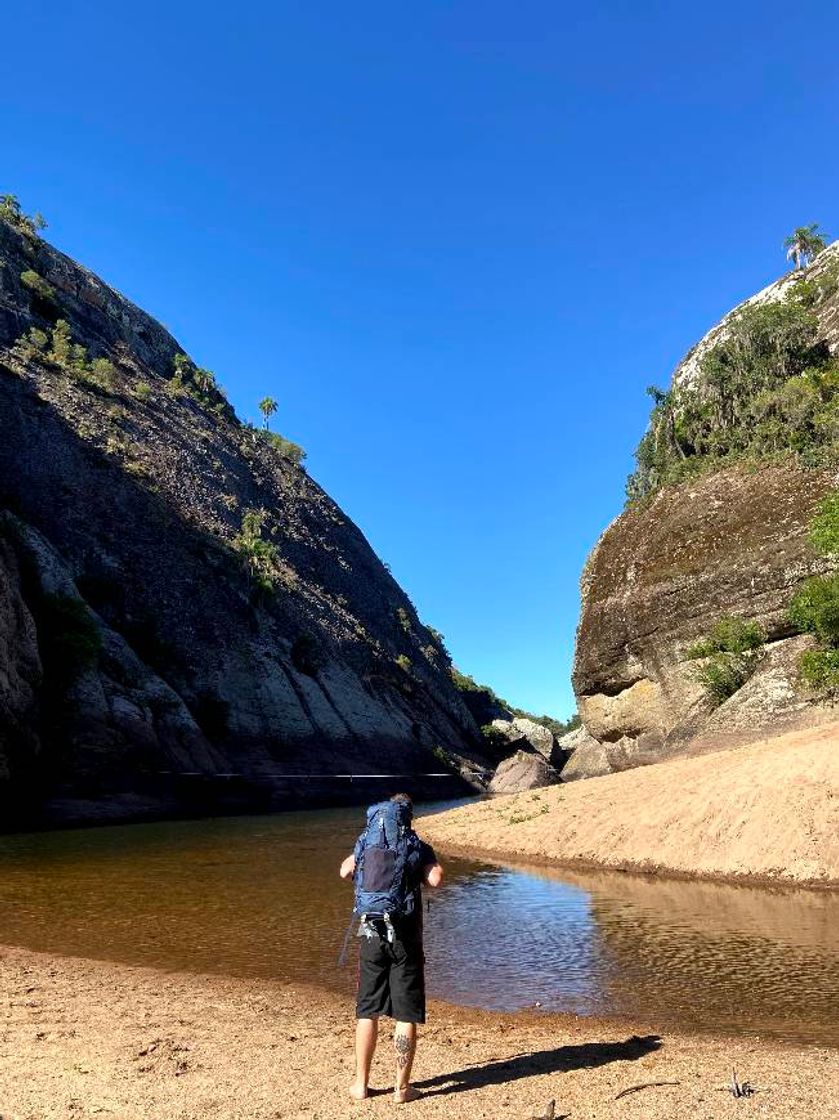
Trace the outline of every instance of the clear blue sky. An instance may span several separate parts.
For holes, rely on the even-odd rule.
[[[199,363],[215,369],[241,416],[256,418],[255,401],[268,392],[280,401],[276,428],[307,447],[310,472],[359,524],[430,623],[444,632],[457,664],[521,706],[566,716],[574,709],[569,680],[582,563],[596,537],[622,507],[624,480],[648,413],[645,385],[664,382],[679,357],[725,310],[783,270],[782,238],[794,225],[816,221],[836,234],[839,10],[826,3],[567,3],[483,0],[423,3],[147,2],[137,4],[31,1],[3,11],[0,187],[49,217],[48,237],[165,322]]]

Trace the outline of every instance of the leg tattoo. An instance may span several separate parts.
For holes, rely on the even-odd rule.
[[[405,1034],[398,1033],[394,1035],[394,1044],[396,1052],[396,1065],[399,1070],[403,1070],[408,1064],[410,1060],[413,1048],[412,1040]]]

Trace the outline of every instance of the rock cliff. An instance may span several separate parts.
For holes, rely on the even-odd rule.
[[[608,527],[590,555],[581,580],[582,603],[573,676],[580,714],[587,732],[603,745],[597,771],[623,769],[674,754],[737,743],[771,732],[826,721],[832,713],[799,686],[796,667],[799,655],[811,639],[795,633],[786,615],[792,593],[806,576],[826,570],[829,562],[817,556],[808,541],[808,525],[820,500],[835,486],[835,466],[824,464],[810,469],[793,455],[758,457],[730,463],[656,490],[646,500],[634,503]],[[687,651],[723,617],[737,615],[760,624],[767,641],[756,671],[731,697],[715,707],[696,677],[696,664]],[[701,386],[703,357],[726,333],[742,308],[781,301],[801,275],[786,276],[733,311],[698,343],[674,372],[672,386]],[[817,306],[819,343],[835,354],[839,346],[839,297],[833,289]],[[804,274],[805,281],[816,281],[839,261],[839,243],[833,243]]]
[[[439,772],[442,752],[471,766],[481,762],[477,727],[450,680],[448,656],[357,528],[295,460],[295,449],[240,423],[207,372],[195,368],[166,329],[88,271],[33,235],[0,221],[0,789],[4,810],[22,823],[53,817],[68,819],[359,799],[384,791],[379,778],[360,783],[331,775],[353,773],[415,775]],[[419,795],[465,788],[452,780],[401,778]]]

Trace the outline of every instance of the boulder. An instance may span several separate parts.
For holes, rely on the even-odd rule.
[[[497,768],[489,785],[489,792],[495,794],[514,793],[555,784],[560,780],[559,772],[538,754],[528,751],[517,751],[514,755],[504,760]]]
[[[551,764],[556,764],[559,759],[556,752],[557,741],[550,729],[530,719],[523,717],[517,717],[511,720],[495,719],[491,725],[505,735],[509,743],[518,750],[534,751]]]
[[[585,728],[581,727],[559,739],[559,748],[572,753],[560,772],[561,781],[566,782],[587,778],[602,776],[614,772],[607,751],[608,744],[601,743],[587,732]]]

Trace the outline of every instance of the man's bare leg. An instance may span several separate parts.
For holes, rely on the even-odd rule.
[[[416,1048],[417,1028],[415,1023],[396,1022],[394,1040],[394,1045],[396,1053],[396,1075],[394,1093],[396,1103],[405,1103],[418,1098],[421,1094],[410,1086],[410,1076]]]
[[[370,1071],[378,1036],[378,1019],[364,1018],[358,1018],[356,1026],[355,1049],[356,1069],[355,1078],[349,1089],[350,1096],[357,1100],[361,1100],[367,1098]]]

